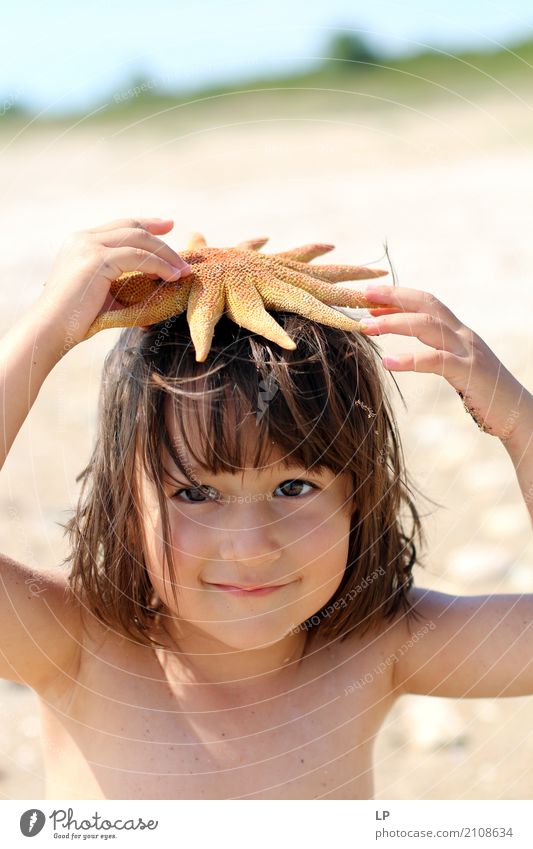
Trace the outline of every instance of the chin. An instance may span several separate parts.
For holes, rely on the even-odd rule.
[[[216,628],[209,630],[215,638],[234,650],[247,651],[264,649],[285,639],[296,627],[290,622],[276,623],[260,625],[257,619],[250,619],[249,623],[235,622],[226,624],[218,623]],[[205,630],[205,623],[202,624]]]

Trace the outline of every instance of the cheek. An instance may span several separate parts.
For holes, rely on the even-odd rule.
[[[148,486],[143,480],[140,485],[140,489],[143,508],[141,518],[144,537],[144,553],[147,570],[152,586],[161,600],[170,608],[175,606],[174,593],[183,606],[188,600],[187,587],[195,585],[194,570],[201,562],[196,556],[198,552],[198,540],[205,536],[196,523],[187,522],[169,498],[167,504],[169,522],[171,569],[170,576],[164,556],[163,528],[158,498],[153,486]]]
[[[167,568],[164,568],[164,555],[163,528],[157,499],[150,490],[145,495],[142,523],[144,535],[144,553],[147,570],[153,587],[161,599],[165,602],[169,592],[171,598],[171,586]],[[171,519],[170,526],[170,544],[173,549],[175,543]],[[177,560],[173,552],[173,563],[175,564]]]
[[[175,590],[183,612],[195,602],[198,596],[199,576],[206,560],[210,558],[210,550],[212,535],[208,527],[197,521],[192,521],[177,509],[169,502],[168,506],[172,572],[172,578],[168,573],[168,569],[164,567],[164,552],[162,523],[160,518],[144,520],[148,525],[147,566],[152,584],[161,599],[170,607],[174,607],[173,589]]]
[[[200,510],[192,517],[181,511],[172,504],[169,504],[170,541],[173,550],[174,568],[183,578],[192,578],[200,573],[206,562],[217,558],[216,540],[218,532],[209,526],[209,518],[202,515]],[[192,583],[188,579],[185,583]]]
[[[331,506],[330,511],[325,510],[313,511],[298,525],[298,533],[292,536],[291,546],[293,553],[293,561],[301,566],[301,573],[311,597],[318,607],[332,596],[342,581],[347,563],[349,546],[350,516]]]
[[[159,519],[155,519],[148,515],[143,515],[143,526],[145,538],[145,544],[144,553],[147,570],[152,586],[161,600],[165,601],[167,595],[166,582],[163,575],[163,549],[162,526]]]

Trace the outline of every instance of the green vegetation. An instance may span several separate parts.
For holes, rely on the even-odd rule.
[[[339,69],[343,72],[351,74],[358,69],[349,66],[347,63],[379,63],[381,58],[380,54],[374,49],[370,45],[362,36],[351,33],[346,33],[342,32],[334,35],[327,46],[326,53],[330,62],[335,61],[346,63]]]
[[[422,108],[437,101],[456,102],[462,100],[478,102],[484,98],[500,94],[517,98],[530,91],[533,78],[533,40],[493,51],[472,51],[456,55],[435,49],[408,56],[384,58],[362,36],[337,33],[326,46],[321,63],[304,72],[287,76],[244,80],[238,85],[224,85],[192,91],[166,91],[159,86],[157,79],[139,73],[118,89],[112,90],[102,104],[92,109],[50,118],[43,114],[33,125],[70,127],[77,122],[84,128],[108,126],[129,128],[136,126],[149,131],[163,123],[179,124],[180,132],[191,132],[205,126],[224,125],[246,122],[335,115],[339,120],[363,111],[388,108]],[[15,124],[26,125],[32,117],[18,100],[0,111],[0,125],[13,130]]]

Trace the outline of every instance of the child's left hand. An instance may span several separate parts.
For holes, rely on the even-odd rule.
[[[369,284],[362,290],[367,300],[397,305],[397,309],[371,309],[372,317],[363,319],[362,324],[368,326],[367,335],[380,335],[387,333],[414,336],[432,349],[423,351],[382,358],[383,365],[390,370],[399,371],[430,372],[442,375],[461,396],[467,409],[481,429],[504,440],[509,438],[519,417],[520,399],[527,392],[515,377],[506,369],[493,352],[477,334],[465,325],[442,303],[430,293],[409,288]]]

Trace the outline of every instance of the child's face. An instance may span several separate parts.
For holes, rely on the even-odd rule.
[[[143,476],[140,481],[147,568],[154,588],[165,606],[167,615],[178,615],[185,625],[233,648],[242,650],[263,647],[281,640],[294,628],[323,607],[341,583],[347,560],[352,503],[349,499],[351,476],[347,473],[339,476],[329,470],[309,473],[297,465],[288,469],[277,464],[282,455],[274,450],[268,467],[215,475],[197,469],[189,473],[195,481],[194,487],[184,478],[164,451],[163,462],[166,472],[163,487],[167,498],[178,609],[167,574],[163,575],[162,525],[155,486]],[[281,585],[266,592],[236,591],[227,587],[254,587],[268,585]],[[187,468],[189,459],[170,422],[169,429],[175,445],[180,444],[180,457]],[[214,498],[210,498],[198,488],[202,485],[212,487]]]

